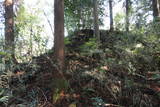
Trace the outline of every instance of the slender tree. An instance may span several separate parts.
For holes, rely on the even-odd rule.
[[[160,10],[160,0],[158,1],[159,5],[159,12]]]
[[[110,31],[113,31],[114,30],[113,23],[113,11],[112,7],[113,9],[112,2],[114,1],[110,0],[109,1],[109,5],[110,17]]]
[[[61,70],[63,70],[64,66],[64,0],[54,0],[54,59],[55,57],[57,62],[58,62],[60,69]]]
[[[98,4],[97,0],[94,0],[93,4],[93,8],[94,22],[94,31],[95,37],[97,37],[99,44],[100,42],[100,37],[99,24],[98,11]]]
[[[152,1],[153,15],[154,19],[158,18],[159,16],[160,18],[160,0],[152,0]]]
[[[13,7],[14,1],[12,0],[6,0],[4,1],[5,11],[5,48],[6,52],[10,53],[14,62],[15,62],[15,58],[14,51],[15,47],[14,40],[15,39],[14,32],[14,14]]]
[[[124,1],[126,2],[125,9],[126,7],[126,26],[125,24],[126,32],[130,31],[129,30],[129,26],[130,24],[129,23],[129,19],[130,7],[130,2],[132,1],[129,0]]]

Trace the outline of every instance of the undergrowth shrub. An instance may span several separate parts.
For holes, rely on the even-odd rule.
[[[9,87],[9,83],[11,74],[11,72],[7,71],[8,72],[1,71],[0,76],[0,106],[7,106],[8,104],[9,99],[13,96],[12,95],[11,91]]]
[[[2,88],[0,88],[0,106],[5,105],[7,106],[8,101],[10,96],[6,94],[5,90],[6,92],[6,90]]]
[[[116,66],[119,65],[127,69],[128,69],[128,73],[135,73],[139,74],[144,75],[148,72],[159,72],[160,70],[160,66],[159,68],[160,62],[160,35],[160,31],[157,29],[160,29],[160,27],[158,24],[153,22],[153,23],[148,26],[145,28],[131,31],[128,33],[125,32],[116,34],[114,33],[107,35],[105,39],[107,39],[108,42],[104,43],[103,44],[105,48],[104,51],[106,55],[106,58],[103,59],[104,63],[105,64],[109,65],[111,68]]]
[[[92,50],[98,49],[97,41],[96,38],[90,38],[88,42],[86,42],[81,46],[80,47],[81,51],[84,52],[90,52]]]

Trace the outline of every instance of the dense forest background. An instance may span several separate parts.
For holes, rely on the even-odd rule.
[[[160,0],[54,0],[50,1],[40,0],[31,1],[19,0],[0,0],[0,83],[0,107],[159,107],[160,103]]]

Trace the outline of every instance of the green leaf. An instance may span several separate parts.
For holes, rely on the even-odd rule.
[[[8,101],[9,96],[2,96],[4,97],[0,98],[0,102],[4,102]]]
[[[1,90],[0,93],[0,97],[4,92],[4,90]]]
[[[160,78],[160,74],[155,74],[151,77],[155,79],[159,79]]]
[[[0,55],[6,56],[8,54],[5,52],[0,51]]]

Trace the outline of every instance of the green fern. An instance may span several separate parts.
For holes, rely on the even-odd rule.
[[[0,102],[6,104],[7,104],[9,97],[8,95],[5,95],[5,91],[6,90],[2,89],[0,91]]]

